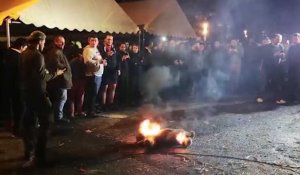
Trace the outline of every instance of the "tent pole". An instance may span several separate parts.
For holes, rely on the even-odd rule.
[[[6,30],[7,44],[7,48],[11,47],[10,46],[10,42],[11,38],[10,33],[10,28],[11,18],[6,18],[5,22],[6,20]]]
[[[144,56],[144,48],[143,50],[144,46],[145,34],[144,25],[138,25],[139,29],[139,46],[142,59]]]

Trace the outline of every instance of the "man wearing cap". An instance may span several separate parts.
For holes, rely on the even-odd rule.
[[[28,38],[28,47],[25,51],[21,53],[21,63],[22,87],[24,91],[25,101],[25,112],[23,122],[24,135],[23,136],[25,155],[27,161],[22,167],[29,167],[35,165],[44,165],[46,157],[46,152],[47,134],[49,126],[49,121],[51,114],[51,103],[46,92],[46,82],[54,78],[63,74],[65,70],[57,69],[52,75],[45,67],[44,57],[41,52],[44,48],[46,36],[43,32],[37,31],[33,31]]]

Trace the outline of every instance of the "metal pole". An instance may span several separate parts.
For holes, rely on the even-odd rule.
[[[6,18],[5,22],[6,20],[6,30],[7,44],[7,48],[11,47],[10,46],[10,42],[11,38],[10,33],[10,28],[11,18]]]
[[[144,39],[145,35],[144,37],[145,34],[144,25],[138,25],[139,29],[139,45],[141,57],[144,57],[144,43],[145,37]]]

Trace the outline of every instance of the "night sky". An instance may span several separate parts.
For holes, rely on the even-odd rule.
[[[292,33],[290,32],[300,31],[300,24],[298,21],[298,17],[300,17],[300,0],[178,0],[181,6],[191,22],[194,23],[195,21],[194,17],[198,15],[211,16],[212,13],[211,19],[217,21],[227,24],[231,25],[235,30],[243,30],[244,27],[254,32],[258,32],[262,30],[265,30],[271,33],[277,32],[284,33]]]
[[[232,31],[233,35],[237,35],[246,28],[249,32],[249,33],[258,34],[265,30],[267,34],[278,33],[288,34],[296,32],[300,32],[300,22],[298,22],[300,15],[300,0],[177,0],[191,23],[194,27],[199,21],[199,17],[205,17],[214,25],[220,24],[224,26],[230,26],[230,30]],[[118,2],[123,2],[138,1],[140,0],[115,0]],[[216,30],[216,32],[221,32],[225,30]]]

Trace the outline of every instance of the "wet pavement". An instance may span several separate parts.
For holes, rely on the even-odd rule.
[[[91,119],[81,118],[77,119],[67,128],[55,129],[48,145],[48,166],[43,168],[22,169],[22,141],[13,137],[2,129],[0,133],[0,174],[10,175],[21,174],[43,174],[47,175],[58,174],[85,174],[92,175],[99,174],[134,175],[147,174],[151,175],[182,174],[230,174],[244,175],[268,174],[281,175],[300,174],[300,105],[288,106],[280,106],[273,104],[261,104],[239,101],[234,102],[212,103],[199,104],[193,103],[164,105],[163,107],[155,107],[151,105],[146,105],[140,108],[119,112],[107,113],[100,117]],[[146,117],[157,117],[165,127],[180,128],[196,131],[196,135],[191,146],[186,149],[182,148],[164,148],[152,150],[148,150],[135,144],[135,136],[139,122]]]

